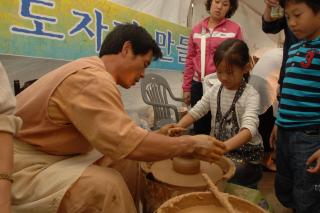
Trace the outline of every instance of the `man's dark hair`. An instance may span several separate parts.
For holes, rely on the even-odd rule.
[[[238,0],[229,0],[230,4],[230,6],[229,10],[226,14],[225,18],[231,18],[234,14],[238,7]],[[205,4],[206,8],[206,9],[210,14],[210,10],[211,6],[213,0],[207,0]]]
[[[162,57],[162,53],[160,48],[150,34],[142,27],[135,24],[131,24],[127,23],[127,24],[118,25],[107,35],[103,42],[99,53],[99,57],[112,54],[117,54],[121,51],[124,44],[127,41],[131,42],[132,46],[133,53],[136,55],[142,55],[146,54],[151,50],[153,54],[154,59],[156,60]]]
[[[285,5],[290,2],[295,3],[304,3],[315,13],[313,14],[317,14],[320,10],[320,4],[319,0],[280,0],[279,3],[282,8],[285,8]]]

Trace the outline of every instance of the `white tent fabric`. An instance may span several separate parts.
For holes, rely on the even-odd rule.
[[[164,19],[171,22],[185,26],[187,26],[187,20],[189,8],[191,0],[135,0],[111,0],[109,1],[114,2],[128,7],[132,9],[140,11],[154,16],[160,18]]]
[[[109,0],[111,1],[131,8],[169,21],[181,25],[191,27],[203,18],[209,16],[205,8],[204,4],[206,0],[134,0],[136,1],[128,0]],[[265,5],[264,0],[239,0],[239,7],[232,19],[241,25],[244,30],[245,35],[245,39],[249,46],[252,54],[261,49],[267,49],[280,46],[281,35],[268,35],[263,32],[261,28],[261,17],[263,13]]]

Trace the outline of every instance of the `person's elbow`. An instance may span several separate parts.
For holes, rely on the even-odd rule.
[[[257,133],[257,128],[250,126],[243,126],[245,127],[241,127],[240,131],[243,131],[244,137],[245,137],[247,142],[251,141],[253,138]]]

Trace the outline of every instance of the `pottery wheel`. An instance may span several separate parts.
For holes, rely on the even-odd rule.
[[[183,174],[177,172],[173,169],[172,160],[168,159],[168,160],[159,161],[152,164],[151,171],[156,180],[171,185],[183,187],[205,187],[207,184],[203,178],[201,173],[207,173],[211,180],[215,183],[223,177],[223,172],[221,168],[217,165],[213,163],[211,164],[204,161],[200,161],[200,173],[197,174],[193,174],[189,175]]]

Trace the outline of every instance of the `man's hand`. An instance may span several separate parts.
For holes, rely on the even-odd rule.
[[[313,173],[319,173],[320,171],[320,149],[314,153],[308,158],[307,162],[306,162],[308,166],[312,163],[314,162],[315,164],[315,166],[309,167],[307,170],[308,172]]]
[[[196,140],[194,155],[195,157],[205,161],[212,162],[220,159],[225,152],[226,152],[226,148],[223,142],[222,142],[211,136],[205,135],[194,135],[196,136],[192,136],[194,140]]]

